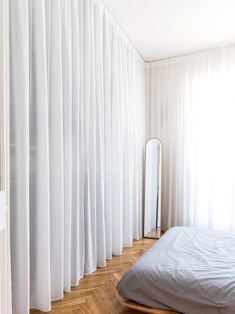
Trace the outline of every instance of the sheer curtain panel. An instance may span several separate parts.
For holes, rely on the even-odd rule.
[[[235,128],[234,120],[235,112],[235,45],[226,48],[213,50],[183,57],[174,58],[150,64],[147,69],[149,111],[149,135],[159,137],[163,142],[162,204],[163,226],[164,230],[175,225],[190,225],[216,229],[235,230],[235,204],[234,200],[235,192],[235,144],[234,140]]]
[[[13,314],[27,314],[32,307],[49,312],[52,300],[62,299],[64,291],[69,291],[71,286],[78,284],[81,277],[94,271],[97,266],[106,266],[106,259],[111,259],[113,254],[122,254],[122,246],[131,246],[133,238],[138,239],[141,234],[142,224],[142,162],[145,137],[145,82],[144,63],[100,1],[82,0],[10,0],[10,126],[11,156],[10,164],[11,172],[11,246],[12,262]]]

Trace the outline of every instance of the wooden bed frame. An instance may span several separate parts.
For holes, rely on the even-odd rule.
[[[131,309],[146,313],[155,314],[179,314],[181,313],[173,311],[160,309],[154,308],[153,308],[139,304],[133,301],[128,300],[124,302],[125,306],[126,306]]]

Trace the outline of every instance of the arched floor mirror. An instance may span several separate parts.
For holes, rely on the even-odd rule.
[[[162,144],[160,140],[156,138],[150,138],[146,143],[145,176],[145,187],[144,226],[144,237],[151,238],[160,238],[161,234],[161,164]]]

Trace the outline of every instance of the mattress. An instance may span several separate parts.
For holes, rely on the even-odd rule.
[[[159,241],[155,244],[147,251],[141,257],[125,274],[117,286],[117,290],[122,297],[139,303],[148,306],[163,309],[169,309],[188,314],[235,314],[235,233],[231,232],[213,231],[203,230],[190,227],[174,227],[164,234]]]

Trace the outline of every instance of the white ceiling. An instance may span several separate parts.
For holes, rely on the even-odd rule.
[[[102,0],[111,13],[142,56],[147,61],[185,54],[225,45],[235,43],[235,0]]]

